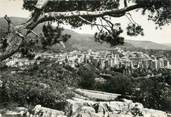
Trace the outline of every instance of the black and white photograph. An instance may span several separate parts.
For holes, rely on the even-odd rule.
[[[171,117],[171,0],[0,0],[0,117]]]

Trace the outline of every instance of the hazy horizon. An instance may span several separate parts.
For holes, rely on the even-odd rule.
[[[132,15],[134,19],[137,23],[142,25],[143,26],[145,35],[143,36],[131,37],[126,35],[126,31],[121,35],[123,36],[127,39],[143,41],[151,41],[159,43],[171,43],[171,25],[167,26],[164,26],[162,30],[155,30],[155,27],[154,22],[150,21],[148,21],[146,16],[143,16],[143,17],[139,14],[142,14],[134,11],[131,13],[134,15]],[[0,17],[2,17],[6,14],[11,17],[18,17],[27,18],[30,16],[31,12],[27,11],[22,8],[23,0],[0,0]],[[91,26],[84,26],[80,28],[74,29],[73,29],[69,26],[65,26],[67,25],[63,26],[68,29],[71,29],[79,33],[83,33],[92,34],[96,32],[98,30],[95,28],[91,28]],[[112,22],[123,22],[121,23],[124,28],[126,28],[126,23],[127,25],[129,21],[126,17],[123,17],[119,18],[114,18],[113,17]]]

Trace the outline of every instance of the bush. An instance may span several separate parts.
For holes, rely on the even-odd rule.
[[[105,73],[110,75],[105,78],[108,81],[104,84],[99,84],[96,86],[97,90],[100,90],[113,93],[117,93],[122,94],[122,97],[130,99],[136,102],[138,102],[142,103],[145,107],[150,108],[158,109],[162,109],[168,106],[168,101],[167,101],[170,91],[171,87],[169,83],[170,83],[170,76],[167,72],[167,75],[163,75],[162,77],[157,77],[146,79],[147,78],[135,79],[130,77],[132,76],[126,76],[121,73],[116,72],[106,71],[107,72]]]
[[[133,82],[132,79],[120,73],[114,72],[111,73],[112,77],[110,77],[107,81],[105,85],[105,90],[108,92],[114,93],[118,93],[123,95],[127,95],[131,92],[133,87],[132,86]]]
[[[3,80],[3,84],[1,89],[0,90],[0,99],[1,103],[7,104],[8,103],[17,103],[21,106],[33,105],[34,106],[38,104],[40,104],[46,107],[56,108],[59,109],[59,103],[64,103],[66,99],[71,97],[72,95],[72,93],[63,85],[57,82],[49,80],[43,81],[40,78],[39,80],[35,78],[27,77],[29,78],[22,78],[17,76],[13,76],[13,78],[6,78]],[[39,81],[40,80],[42,81]]]
[[[161,80],[163,78],[152,78],[150,79],[144,79],[135,83],[135,88],[133,88],[136,90],[134,90],[133,90],[131,95],[135,98],[132,99],[135,101],[141,102],[145,107],[157,109],[162,109],[167,106],[167,98],[169,94],[169,88],[166,83]],[[140,89],[138,90],[135,89]]]
[[[38,104],[40,104],[43,106],[56,109],[63,109],[66,99],[71,98],[73,95],[71,91],[66,87],[71,86],[76,86],[77,82],[77,76],[73,73],[68,72],[68,71],[63,69],[63,67],[56,64],[54,62],[46,61],[41,64],[34,69],[30,69],[36,67],[32,67],[28,70],[21,73],[17,73],[13,74],[9,73],[9,72],[2,75],[3,77],[0,78],[3,82],[2,88],[0,88],[0,103],[2,103],[6,105],[10,103],[16,103],[20,106],[27,106],[31,105],[34,106]]]
[[[84,64],[86,65],[82,65],[79,67],[78,74],[80,77],[80,82],[78,83],[79,87],[86,89],[94,89],[95,88],[94,84],[95,86],[95,79],[97,75],[96,75],[95,71],[95,67],[93,65],[89,64]]]

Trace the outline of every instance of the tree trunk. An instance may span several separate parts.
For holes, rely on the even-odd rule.
[[[6,59],[10,57],[17,52],[18,52],[19,49],[22,43],[23,39],[20,37],[14,34],[10,35],[12,36],[12,40],[13,42],[6,48],[5,52],[0,55],[0,62],[1,62]]]
[[[0,54],[0,62],[1,62],[6,59],[10,57],[18,51],[23,41],[24,37],[23,35],[25,34],[20,32],[22,32],[25,30],[21,29],[20,30],[16,27],[18,26],[14,26],[11,21],[9,17],[5,16],[4,19],[7,21],[8,25],[8,30],[7,34],[8,33],[6,37],[8,42],[8,45],[6,49],[5,48],[5,52],[1,53]]]

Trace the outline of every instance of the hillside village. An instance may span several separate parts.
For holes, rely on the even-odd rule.
[[[145,53],[137,51],[131,51],[127,50],[127,51],[118,47],[113,50],[106,51],[108,50],[97,51],[89,50],[85,51],[75,50],[70,52],[62,53],[54,54],[56,53],[38,53],[34,58],[34,60],[22,59],[16,58],[7,60],[7,65],[10,66],[21,66],[19,67],[26,65],[34,64],[35,62],[40,63],[42,58],[43,59],[47,59],[54,60],[59,64],[63,66],[69,66],[75,69],[81,64],[91,63],[92,64],[97,68],[103,70],[110,70],[113,68],[117,69],[121,69],[122,68],[124,74],[129,75],[131,75],[134,71],[138,69],[142,72],[144,69],[148,74],[149,76],[154,75],[153,71],[157,71],[160,69],[171,69],[171,65],[169,61],[165,56],[159,57],[157,57],[153,55],[149,55]],[[19,54],[15,56],[20,56]]]
[[[158,70],[161,68],[171,69],[171,67],[170,63],[166,57],[164,57],[158,58],[153,55],[148,55],[142,52],[137,52],[125,51],[120,48],[116,48],[115,50],[111,51],[95,51],[89,50],[84,52],[78,51],[74,51],[66,54],[60,55],[59,59],[59,63],[66,64],[67,64],[74,68],[77,64],[86,63],[96,63],[96,66],[101,69],[113,68],[114,67],[119,68],[123,67],[126,69],[136,69],[140,68],[145,69]],[[66,59],[63,59],[64,58]]]

